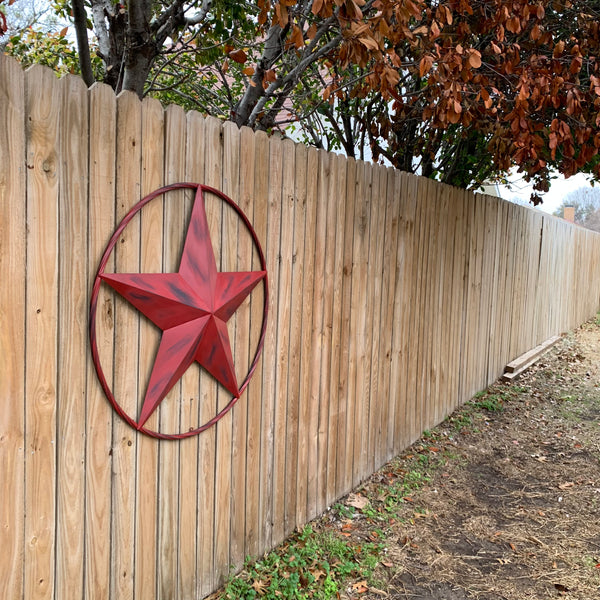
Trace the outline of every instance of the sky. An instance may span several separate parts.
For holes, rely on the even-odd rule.
[[[582,187],[591,187],[589,180],[589,176],[582,174],[578,174],[566,179],[562,177],[552,180],[550,191],[542,195],[544,202],[536,207],[544,212],[552,214],[558,207],[567,194]],[[511,185],[499,185],[499,192],[501,197],[508,200],[512,200],[516,197],[527,202],[533,190],[531,185],[523,182],[517,174],[510,178]]]

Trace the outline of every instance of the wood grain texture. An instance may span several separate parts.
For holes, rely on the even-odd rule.
[[[337,467],[336,479],[338,492],[340,495],[350,491],[352,482],[354,432],[354,414],[356,398],[355,392],[356,376],[356,364],[355,355],[351,352],[352,336],[353,255],[354,239],[355,200],[357,164],[355,160],[348,160],[346,168],[345,208],[343,267],[342,317],[341,348],[339,384],[340,401],[342,405],[340,412],[340,426],[342,430],[338,436]]]
[[[156,572],[158,543],[156,522],[158,518],[158,476],[159,442],[147,436],[140,436],[137,446],[138,474],[136,480],[136,541],[134,597],[153,597],[156,593]],[[164,160],[164,116],[162,107],[158,101],[147,98],[142,102],[141,129],[142,142],[141,165],[141,196],[143,197],[161,187],[164,182],[163,170]],[[159,273],[163,271],[163,255],[164,203],[162,198],[157,198],[144,207],[140,217],[140,273]],[[141,319],[139,324],[140,346],[139,352],[140,362],[139,372],[140,392],[144,395],[161,335],[157,327],[146,319]],[[156,431],[160,429],[159,415],[157,410],[145,423],[148,428]]]
[[[222,585],[229,571],[231,532],[231,514],[232,436],[232,415],[231,411],[216,424],[216,448],[217,466],[215,476],[215,573],[218,585]],[[236,197],[239,184],[239,134],[237,128],[230,122],[223,126],[221,134],[222,146],[221,182],[218,186],[228,195]],[[237,217],[225,206],[221,206],[221,240],[217,248],[221,248],[220,259],[220,271],[234,271],[237,254]],[[218,411],[222,410],[230,401],[232,395],[219,385],[216,396]],[[232,318],[228,324],[229,335],[232,343],[232,351],[235,357],[235,319]]]
[[[401,172],[394,170],[393,175],[394,181],[390,190],[392,209],[392,218],[395,223],[395,237],[391,251],[393,258],[389,267],[395,271],[391,277],[394,283],[390,283],[390,307],[389,318],[391,323],[390,332],[391,338],[389,376],[389,400],[390,406],[387,427],[388,446],[387,455],[395,455],[396,449],[400,442],[399,438],[396,434],[396,423],[404,419],[405,383],[400,373],[400,363],[402,355],[402,338],[404,334],[402,307],[398,290],[403,284],[405,258],[402,251],[405,221],[403,213],[404,208],[401,195],[403,185]]]
[[[368,402],[365,408],[365,424],[367,431],[367,443],[365,447],[365,459],[362,463],[362,479],[373,471],[376,452],[376,441],[378,433],[377,417],[379,412],[379,400],[377,387],[379,367],[379,359],[378,352],[379,348],[380,330],[378,325],[381,302],[381,264],[380,259],[381,235],[385,213],[381,211],[381,170],[380,166],[372,165],[371,183],[369,187],[368,198],[370,214],[369,221],[369,228],[365,233],[368,238],[366,297],[365,355],[367,366],[365,373],[365,386]]]
[[[289,140],[284,140],[281,146],[282,162],[280,197],[274,199],[279,205],[280,217],[279,242],[277,263],[278,296],[273,317],[273,323],[277,335],[275,355],[275,385],[273,467],[273,540],[281,541],[291,531],[286,531],[285,524],[286,491],[285,487],[287,463],[286,458],[286,440],[287,414],[289,398],[288,384],[290,341],[290,322],[293,293],[291,268],[293,251],[294,192],[295,159],[294,144]],[[290,501],[293,505],[295,499]]]
[[[277,333],[277,315],[279,282],[281,198],[282,182],[282,139],[274,138],[269,141],[267,211],[264,249],[271,292],[269,296],[269,309],[270,321],[266,333],[262,361],[262,397],[263,401],[261,425],[260,479],[259,499],[261,532],[261,546],[272,547],[273,541],[274,448],[275,438],[274,424],[275,414],[275,403],[281,400],[276,395]]]
[[[113,424],[112,449],[112,494],[111,597],[129,597],[133,596],[135,569],[135,517],[137,465],[137,444],[138,434],[121,419],[115,419]],[[119,223],[135,203],[141,199],[141,145],[142,119],[141,103],[133,92],[122,92],[117,99],[116,182],[116,222]],[[139,314],[121,296],[114,298],[115,324],[114,351],[115,357],[114,386],[116,398],[127,414],[137,415],[140,393],[138,382],[139,350]],[[115,271],[122,273],[140,272],[140,215],[138,214],[124,230],[115,248]]]
[[[308,522],[314,503],[308,499],[309,472],[309,455],[311,447],[314,407],[311,394],[313,375],[313,316],[314,294],[315,243],[317,204],[317,178],[310,175],[318,169],[319,153],[314,147],[307,151],[306,209],[304,232],[305,232],[302,262],[303,279],[301,349],[300,354],[300,403],[298,427],[298,454],[296,503],[298,524]]]
[[[87,373],[86,468],[85,598],[110,598],[111,567],[110,556],[111,516],[112,424],[114,413],[99,384],[92,364],[88,359]],[[89,227],[88,256],[88,289],[92,288],[97,268],[107,242],[115,227],[116,143],[116,101],[112,88],[103,84],[95,84],[89,91],[90,114],[89,134],[95,143],[90,145],[89,174],[89,220],[95,226]],[[98,300],[96,333],[98,349],[102,367],[108,382],[113,383],[114,363],[113,343],[114,327],[114,305],[112,293],[101,292]],[[109,264],[114,271],[114,258]]]
[[[336,232],[336,222],[335,218],[337,191],[336,173],[338,166],[337,155],[331,155],[325,167],[325,175],[327,183],[322,186],[322,191],[326,194],[319,199],[324,208],[322,214],[325,220],[324,227],[325,236],[323,274],[324,280],[322,309],[323,313],[321,336],[322,350],[320,376],[318,441],[317,452],[318,475],[317,480],[317,512],[322,512],[328,505],[328,473],[330,469],[328,450],[333,433],[330,428],[331,416],[337,404],[337,398],[333,398],[330,393],[330,387],[333,370],[332,360],[334,309],[334,268]]]
[[[339,463],[343,463],[342,449],[345,449],[346,401],[342,382],[346,380],[347,360],[347,345],[345,349],[342,340],[345,326],[346,335],[349,321],[349,295],[347,294],[346,311],[344,315],[344,283],[349,280],[343,273],[348,259],[346,254],[349,250],[345,241],[346,231],[353,231],[346,222],[345,214],[347,206],[345,199],[347,183],[347,160],[338,155],[335,173],[335,211],[333,217],[336,224],[335,231],[335,246],[333,260],[332,332],[331,345],[331,369],[329,395],[331,401],[329,415],[329,431],[327,467],[327,494],[328,502],[332,502],[340,496]]]
[[[233,455],[232,451],[233,415],[230,411],[216,426],[216,449],[217,463],[215,485],[215,573],[219,584],[223,583],[229,571],[230,557],[230,545],[233,541],[231,528],[232,488]],[[230,197],[237,198],[239,187],[239,165],[240,159],[239,130],[230,122],[222,127],[222,164],[220,188]],[[221,214],[220,270],[225,271],[232,271],[236,270],[237,252],[237,216],[229,207],[222,205]],[[223,409],[231,399],[231,394],[219,385],[217,392],[217,402],[218,410]],[[235,338],[236,321],[234,316],[228,323],[229,334],[232,346],[232,353],[236,357]],[[239,547],[237,539],[235,543]]]
[[[158,557],[157,568],[159,597],[169,596],[178,588],[179,538],[180,532],[179,509],[179,473],[180,465],[179,454],[181,446],[162,439],[159,446],[158,491]],[[163,271],[174,272],[178,270],[189,217],[190,205],[185,203],[186,193],[182,190],[171,192],[165,197],[163,237]],[[171,106],[165,111],[164,150],[164,180],[166,184],[184,181],[186,173],[186,119],[184,111],[179,107]],[[160,406],[159,413],[160,431],[171,432],[180,432],[180,413],[185,410],[186,402],[183,392],[184,381],[187,386],[192,385],[187,378],[192,378],[197,369],[196,365],[192,365],[181,380],[174,386]]]
[[[343,403],[340,391],[340,364],[342,357],[341,337],[342,333],[343,258],[344,257],[345,211],[346,206],[344,201],[346,182],[346,158],[337,155],[331,175],[334,193],[330,199],[332,207],[330,212],[331,216],[328,238],[333,242],[330,261],[332,266],[331,323],[330,360],[329,389],[326,393],[329,400],[327,462],[326,496],[328,504],[333,501],[339,496],[337,485],[338,438],[341,434],[340,430],[342,417],[340,407]],[[335,223],[335,227],[331,228],[331,223]]]
[[[26,332],[25,415],[26,425],[25,506],[25,576],[24,597],[33,599],[52,598],[54,593],[56,549],[56,431],[58,358],[57,354],[58,310],[59,215],[58,204],[60,162],[59,123],[61,92],[59,82],[50,70],[35,66],[28,70],[25,77],[27,138],[26,155],[28,175],[27,180],[27,216],[28,230],[27,243]]]
[[[185,440],[180,449],[179,496],[179,532],[178,545],[179,561],[178,592],[179,598],[193,598],[199,594],[199,578],[198,566],[200,557],[201,525],[199,500],[204,492],[200,469],[201,463],[201,438],[198,436]],[[197,113],[187,113],[186,118],[185,182],[204,183],[205,146],[203,137],[197,133],[202,132],[203,120]],[[180,431],[185,431],[203,424],[201,418],[200,372],[195,366],[187,371],[182,382],[182,403],[180,417]],[[191,194],[186,194],[186,215],[189,215],[192,202]]]
[[[353,276],[360,285],[353,285],[351,303],[351,353],[354,357],[354,372],[350,371],[349,376],[355,377],[354,392],[355,399],[354,406],[354,439],[352,469],[352,487],[356,486],[364,477],[364,465],[367,459],[368,433],[368,405],[366,401],[369,397],[367,370],[369,369],[366,345],[367,316],[365,308],[367,303],[367,281],[370,214],[370,182],[372,169],[364,163],[357,163],[357,182],[355,196],[355,211],[353,241]]]
[[[0,53],[0,280],[6,283],[0,287],[0,355],[4,358],[0,363],[0,420],[2,432],[0,436],[0,477],[4,483],[2,506],[0,510],[0,529],[5,550],[0,557],[0,587],[8,598],[21,598],[23,594],[24,570],[24,540],[23,536],[25,489],[25,391],[26,255],[26,167],[24,158],[26,145],[25,124],[25,92],[24,77],[19,63]]]
[[[60,149],[59,218],[59,289],[58,344],[57,483],[57,533],[56,596],[63,597],[68,595],[83,596],[84,571],[82,567],[84,556],[85,475],[85,411],[86,373],[82,358],[86,354],[87,335],[88,286],[86,246],[88,215],[87,197],[88,191],[88,124],[89,118],[87,88],[79,77],[69,76],[61,78]]]
[[[398,212],[399,204],[396,200],[395,193],[395,184],[396,170],[388,169],[386,173],[385,220],[386,226],[383,246],[382,297],[381,319],[382,327],[382,342],[380,348],[380,355],[383,366],[380,370],[379,388],[382,400],[382,407],[380,421],[380,437],[378,449],[377,463],[383,463],[392,453],[394,412],[395,408],[395,398],[390,395],[392,352],[393,324],[393,315],[395,295],[395,282],[397,270],[398,220]]]
[[[330,355],[328,342],[330,338],[331,304],[331,267],[328,267],[328,259],[331,255],[331,244],[327,236],[328,215],[332,200],[331,164],[336,158],[324,152],[319,152],[319,181],[317,207],[315,256],[315,275],[313,317],[313,340],[314,348],[312,374],[313,382],[311,389],[311,403],[313,410],[310,428],[312,436],[309,447],[309,500],[314,499],[313,509],[315,514],[320,514],[326,507],[327,444],[329,407],[328,396]]]
[[[215,503],[221,499],[215,499],[216,453],[216,428],[211,428],[199,438],[198,495],[199,512],[197,569],[198,587],[201,594],[206,595],[215,588],[214,550],[215,522]],[[204,165],[198,165],[199,178],[202,174],[202,183],[216,187],[221,186],[221,168],[222,152],[220,124],[214,119],[201,120],[196,117],[193,128],[188,133],[190,137],[190,146],[200,143],[204,143]],[[214,417],[217,411],[216,395],[217,391],[216,383],[207,372],[200,371],[200,420],[203,424]],[[220,241],[219,229],[220,223],[220,205],[208,198],[206,209],[213,246]]]
[[[289,364],[287,390],[288,402],[286,418],[286,457],[285,492],[284,531],[289,532],[294,530],[297,524],[298,506],[299,501],[305,506],[305,499],[298,495],[299,445],[299,426],[301,399],[300,383],[301,379],[301,366],[302,336],[304,305],[304,253],[306,232],[305,228],[307,192],[307,165],[308,153],[306,147],[297,145],[292,149],[295,153],[294,166],[294,187],[292,200],[294,208],[292,225],[293,237],[291,256],[291,284]]]
[[[414,301],[412,296],[413,272],[416,268],[415,251],[416,211],[416,177],[402,174],[398,181],[397,200],[400,204],[400,229],[398,239],[398,271],[395,295],[394,326],[394,358],[398,361],[392,364],[392,375],[397,383],[395,419],[394,424],[394,451],[397,452],[410,443],[410,432],[411,414],[414,397],[413,382],[409,368],[413,363],[412,323],[412,312],[414,308]]]
[[[230,561],[234,569],[238,569],[242,566],[246,553],[246,507],[247,473],[249,466],[251,473],[254,463],[247,463],[247,447],[249,403],[249,393],[247,389],[233,409],[231,500],[231,532]],[[233,198],[243,212],[252,222],[253,214],[255,175],[255,136],[249,128],[242,128],[238,134],[239,138],[236,142],[239,147],[239,180],[236,194]],[[249,369],[257,342],[251,334],[251,303],[258,300],[254,293],[237,309],[235,316],[235,362],[238,374],[238,381],[242,381]],[[253,241],[246,227],[236,218],[235,225],[237,229],[237,243],[234,270],[241,271],[249,271],[253,269],[253,259],[255,251]],[[259,330],[260,319],[253,326]]]
[[[252,380],[247,390],[247,432],[246,437],[247,469],[245,482],[246,492],[245,538],[246,542],[246,554],[255,556],[265,549],[264,540],[261,534],[265,530],[261,500],[264,463],[262,459],[264,429],[261,425],[263,417],[262,385],[262,374],[264,367],[264,358],[261,357]],[[268,188],[269,140],[264,131],[258,134],[250,133],[254,139],[254,186],[252,208],[252,219],[255,232],[263,248],[267,235]],[[250,322],[252,332],[251,345],[253,353],[258,344],[259,324],[262,323],[264,308],[264,286],[258,286],[251,295]],[[252,270],[260,268],[258,252],[253,251]]]

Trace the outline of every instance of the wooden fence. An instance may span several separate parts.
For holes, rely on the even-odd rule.
[[[552,335],[570,329],[596,313],[600,292],[600,236],[551,217],[491,197],[479,196],[390,169],[354,161],[170,107],[96,85],[89,90],[75,76],[59,79],[41,66],[23,72],[15,61],[0,55],[0,441],[1,518],[0,591],[9,600],[48,598],[199,599],[221,584],[231,565],[239,566],[246,555],[258,555],[315,516],[500,374],[504,364]],[[87,335],[88,307],[94,275],[106,243],[123,216],[141,197],[164,184],[190,180],[219,188],[241,206],[254,226],[265,251],[270,281],[269,321],[262,360],[247,390],[232,411],[208,432],[180,442],[159,441],[135,432],[117,416],[103,395],[92,366]],[[102,286],[99,304],[99,351],[105,373],[116,394],[132,415],[143,391],[158,340],[156,330]],[[177,194],[151,202],[123,232],[110,267],[119,272],[176,271],[191,198]],[[230,398],[208,376],[191,367],[149,424],[164,431],[184,431],[212,417]],[[257,268],[256,250],[234,214],[217,201],[206,204],[221,271]],[[257,340],[264,289],[257,289],[229,323],[237,369],[243,378]]]

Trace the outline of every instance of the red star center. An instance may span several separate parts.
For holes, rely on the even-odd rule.
[[[238,272],[218,272],[208,226],[202,190],[199,189],[196,195],[178,273],[126,274],[102,274],[101,278],[162,330],[162,336],[150,377],[138,422],[138,428],[142,427],[160,403],[191,364],[196,360],[237,398],[240,394],[235,373],[227,326],[227,322],[261,279],[265,277],[266,271]]]

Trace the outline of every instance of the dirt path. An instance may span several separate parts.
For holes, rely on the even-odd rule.
[[[600,327],[594,321],[565,337],[515,384],[498,383],[421,440],[392,465],[383,469],[345,502],[351,506],[369,498],[369,508],[350,520],[332,518],[331,526],[346,530],[353,539],[381,537],[386,547],[386,557],[377,568],[372,582],[360,589],[347,588],[345,598],[456,600],[511,600],[556,598],[600,600]],[[398,477],[414,481],[431,479],[425,486],[398,499],[380,485],[387,482],[391,491]]]

